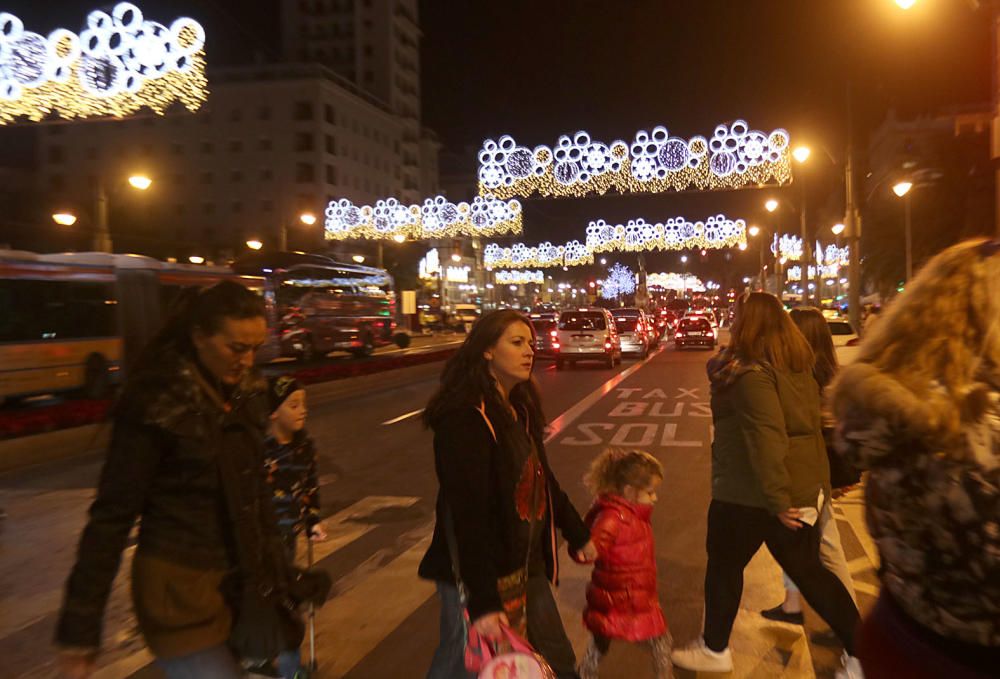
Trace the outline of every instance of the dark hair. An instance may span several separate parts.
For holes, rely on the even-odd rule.
[[[769,293],[753,292],[748,296],[740,309],[731,331],[732,346],[737,355],[750,362],[769,363],[777,369],[794,372],[811,371],[814,363],[813,352],[805,338],[788,316],[777,297]]]
[[[522,313],[509,309],[487,313],[475,323],[465,341],[458,350],[447,362],[442,372],[439,387],[426,406],[423,416],[425,426],[434,428],[456,410],[465,407],[478,407],[483,403],[492,417],[506,417],[504,424],[509,424],[511,416],[501,400],[496,381],[483,354],[496,344],[510,325],[519,322],[523,323],[530,329],[534,344],[534,330],[529,320]],[[515,386],[508,396],[511,404],[528,419],[532,434],[537,440],[541,440],[545,423],[538,392],[533,380],[530,379]]]
[[[154,366],[162,360],[163,352],[172,350],[190,358],[194,358],[195,350],[190,335],[196,329],[208,335],[217,334],[225,319],[242,320],[256,318],[266,318],[266,307],[262,298],[247,288],[233,281],[224,280],[206,288],[192,287],[183,289],[168,310],[167,317],[157,332],[140,353],[132,370],[138,372],[145,368]]]
[[[791,310],[789,316],[802,333],[814,352],[815,360],[813,375],[822,390],[831,382],[838,369],[838,363],[828,322],[820,310],[813,307],[798,307]]]

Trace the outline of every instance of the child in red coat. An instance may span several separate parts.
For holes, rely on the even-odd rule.
[[[671,677],[670,651],[671,640],[657,594],[657,575],[651,515],[663,473],[661,463],[650,454],[636,450],[607,449],[594,460],[584,480],[596,499],[586,518],[598,555],[586,595],[585,624],[593,637],[579,668],[580,679],[597,679],[600,660],[608,651],[612,639],[649,644],[657,678]]]

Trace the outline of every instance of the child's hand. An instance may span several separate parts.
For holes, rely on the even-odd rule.
[[[581,550],[578,551],[573,554],[575,560],[580,563],[591,563],[595,562],[598,556],[598,552],[592,541],[588,541]]]
[[[309,538],[315,542],[321,542],[327,540],[328,536],[321,523],[317,523],[312,526],[309,532]]]

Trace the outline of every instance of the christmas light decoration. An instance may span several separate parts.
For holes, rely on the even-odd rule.
[[[839,264],[820,265],[820,274],[822,278],[831,279],[837,278],[840,268]],[[792,281],[801,281],[802,267],[797,265],[787,268],[787,280]],[[816,268],[813,264],[808,267],[808,280],[816,279]]]
[[[347,199],[331,201],[325,211],[325,235],[327,240],[358,239],[394,239],[400,235],[415,239],[453,237],[461,235],[474,236],[487,236],[505,234],[519,234],[522,230],[522,206],[516,199],[508,201],[476,196],[471,203],[452,203],[442,196],[425,199],[423,204],[405,205],[395,198],[380,199],[374,206],[357,206]]]
[[[746,121],[738,120],[730,125],[718,125],[710,140],[698,135],[687,139],[673,136],[662,126],[636,132],[631,143],[619,140],[608,143],[595,140],[585,131],[559,137],[554,147],[538,146],[533,149],[520,145],[509,135],[485,140],[479,154],[479,194],[505,198],[529,195],[582,197],[594,193],[602,195],[612,188],[622,193],[642,193],[691,190],[734,189],[774,182],[783,184],[791,180],[788,133],[778,128],[768,134],[750,128]]]
[[[803,256],[803,240],[793,235],[786,235],[776,236],[771,246],[771,253],[785,258],[790,261],[800,261]]]
[[[46,36],[26,30],[21,20],[13,14],[0,12],[0,124],[10,123],[21,117],[37,122],[52,113],[68,119],[98,116],[124,117],[146,107],[161,115],[173,102],[179,102],[190,111],[196,111],[208,98],[204,56],[205,30],[196,20],[184,17],[174,20],[169,27],[144,18],[137,6],[123,1],[109,11],[94,10],[87,16],[85,29],[78,34],[63,28],[56,29]]]
[[[647,286],[651,288],[660,288],[666,290],[674,290],[679,291],[690,290],[700,292],[705,291],[706,288],[703,282],[696,276],[687,274],[667,273],[647,273]]]
[[[650,224],[641,218],[612,226],[602,219],[590,222],[586,230],[586,245],[591,252],[626,251],[673,250],[697,248],[716,248],[735,247],[746,244],[746,223],[743,219],[731,220],[720,214],[699,222],[691,222],[681,217],[668,219],[665,223]]]
[[[601,296],[605,299],[616,299],[621,296],[634,293],[636,288],[636,275],[626,266],[624,266],[619,263],[616,263],[609,268],[607,277],[601,283]]]
[[[531,271],[501,270],[494,273],[497,284],[513,285],[536,284],[540,285],[545,283],[545,278],[544,273],[540,270]]]

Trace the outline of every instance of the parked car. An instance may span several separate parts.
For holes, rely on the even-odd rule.
[[[462,331],[468,331],[471,327],[481,316],[481,310],[476,304],[455,304],[450,319],[455,328]]]
[[[852,340],[857,338],[857,335],[848,321],[841,318],[828,318],[827,321],[835,347],[848,346]]]
[[[702,315],[686,316],[679,322],[678,327],[674,335],[674,341],[675,349],[679,350],[691,346],[699,346],[713,349],[718,343],[718,333],[712,326],[709,320]]]
[[[557,322],[554,318],[542,317],[536,319],[532,313],[531,323],[535,331],[536,336],[534,349],[536,358],[555,358],[559,348]]]
[[[621,347],[620,338],[613,317],[608,310],[601,308],[585,308],[561,312],[558,320],[557,337],[559,347],[556,356],[556,369],[563,369],[567,363],[571,365],[579,361],[600,361],[610,368],[621,362]]]
[[[646,326],[647,320],[642,312],[637,309],[616,309],[611,312],[620,338],[622,354],[635,354],[641,358],[645,358],[652,346],[649,332]]]

